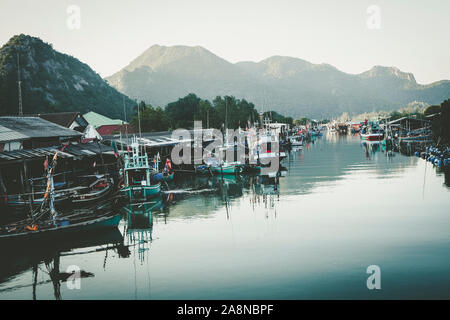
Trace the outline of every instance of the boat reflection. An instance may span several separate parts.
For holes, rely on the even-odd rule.
[[[371,160],[375,154],[376,152],[380,151],[380,145],[379,141],[362,141],[361,144],[365,151],[366,159]]]
[[[124,245],[124,238],[118,229],[109,229],[90,237],[84,237],[67,239],[63,242],[52,243],[44,247],[39,247],[29,246],[19,251],[1,252],[2,267],[0,269],[0,284],[6,284],[21,274],[31,270],[33,279],[31,284],[17,284],[10,287],[1,286],[0,292],[12,291],[28,287],[32,287],[32,298],[37,300],[38,294],[38,287],[52,282],[54,298],[58,300],[62,299],[61,290],[61,284],[67,282],[73,281],[80,278],[95,277],[93,273],[82,269],[83,262],[82,255],[88,254],[94,252],[105,252],[105,257],[103,261],[103,268],[106,268],[108,253],[110,251],[115,251],[120,257],[129,256],[129,252]],[[69,256],[80,256],[79,263],[80,268],[63,271],[60,270],[61,260]],[[38,282],[38,276],[39,270],[49,278]]]
[[[150,201],[139,203],[131,203],[127,206],[123,208],[126,218],[127,223],[125,232],[126,236],[126,243],[129,248],[132,247],[134,254],[138,253],[138,258],[141,264],[148,258],[148,254],[152,240],[153,214],[162,210],[163,208],[163,198],[160,196]]]

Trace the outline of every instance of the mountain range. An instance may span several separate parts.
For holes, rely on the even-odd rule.
[[[90,111],[94,111],[115,119],[124,117],[124,102],[126,110],[131,111],[135,102],[112,87],[86,64],[71,56],[58,52],[49,44],[38,38],[22,34],[13,37],[4,45],[0,49],[0,115],[17,115],[19,111],[19,101],[18,76],[20,72],[23,114],[31,114],[66,111],[78,111],[84,113]]]
[[[123,69],[104,79],[86,64],[71,56],[54,50],[52,46],[38,38],[22,34],[13,37],[0,48],[0,115],[18,115],[18,75],[20,70],[23,107],[23,114],[31,114],[63,111],[96,112],[112,118],[124,118],[124,102],[127,113],[131,112],[135,99],[142,100],[155,106],[164,106],[190,93],[194,93],[201,98],[211,100],[220,95],[230,95],[253,102],[259,111],[273,110],[287,116],[298,117],[304,116],[322,118],[339,115],[345,112],[353,114],[382,110],[394,110],[412,103],[439,104],[450,97],[450,81],[444,80],[426,85],[418,84],[412,74],[403,72],[394,67],[375,66],[370,70],[356,75],[343,72],[328,64],[315,64],[296,58],[280,56],[274,56],[258,62],[245,62],[231,63],[200,46],[152,46]]]
[[[398,109],[412,103],[438,104],[450,97],[450,81],[444,80],[426,85],[418,84],[413,74],[404,72],[395,67],[376,66],[369,70],[360,74],[347,74],[328,64],[314,64],[298,58],[279,56],[273,56],[259,62],[245,62],[231,63],[200,46],[168,46],[153,45],[124,68],[106,79],[108,83],[121,92],[131,97],[156,105],[162,106],[192,92],[205,99],[212,99],[219,95],[232,95],[252,101],[260,111],[273,110],[294,117],[306,116],[321,117],[333,116],[348,112],[352,114],[373,111]]]

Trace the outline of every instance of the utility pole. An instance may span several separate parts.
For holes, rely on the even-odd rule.
[[[22,96],[21,91],[21,86],[20,69],[20,65],[19,54],[17,51],[17,58],[18,76],[18,92],[19,98],[18,96],[19,102],[19,116],[23,116]]]
[[[227,96],[225,96],[225,100],[226,108],[225,112],[226,110],[225,119],[225,129],[226,131],[228,127],[227,112]]]

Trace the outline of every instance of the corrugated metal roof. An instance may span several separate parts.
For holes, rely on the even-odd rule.
[[[27,138],[28,137],[21,133],[10,129],[1,125],[0,126],[0,142],[6,142],[13,141],[22,140]]]
[[[66,158],[74,156],[60,151],[54,147],[48,147],[46,148],[40,148],[23,150],[19,150],[11,151],[0,153],[0,160],[10,161],[14,160],[31,159],[40,158],[44,158],[47,156],[52,156],[58,151],[60,158]]]
[[[64,137],[77,137],[81,136],[81,133],[61,126],[38,117],[0,117],[0,127],[5,128],[3,133],[0,132],[2,136],[0,142],[15,141],[24,140],[30,138]]]
[[[159,132],[149,132],[140,134],[129,134],[128,142],[130,142],[130,137],[135,136],[142,136],[137,138],[140,145],[144,145],[148,147],[154,147],[173,146],[178,144],[182,142],[190,142],[194,141],[195,130],[189,130],[190,138],[181,140],[180,141],[180,137],[173,136],[173,132],[169,131]],[[108,136],[103,136],[104,141],[114,141],[118,144],[122,143],[123,145],[127,145],[127,140],[123,133],[121,138],[118,134],[114,135]],[[212,136],[212,129],[203,129],[202,133],[204,136],[205,141],[210,141]]]
[[[0,161],[10,161],[17,160],[30,159],[43,158],[47,156],[53,156],[57,151],[60,158],[68,158],[83,157],[97,155],[101,153],[111,152],[114,150],[110,147],[96,142],[90,142],[92,143],[70,144],[62,151],[57,147],[51,147],[31,149],[10,151],[0,153]]]
[[[95,155],[98,154],[108,152],[114,150],[110,147],[96,142],[89,142],[91,143],[71,144],[64,151],[77,156]]]

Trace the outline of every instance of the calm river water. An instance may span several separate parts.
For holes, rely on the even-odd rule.
[[[450,191],[443,173],[439,173],[422,159],[394,154],[388,155],[383,151],[362,146],[358,137],[325,136],[297,151],[293,151],[282,163],[287,169],[286,176],[279,179],[279,184],[252,176],[226,178],[223,182],[218,178],[178,177],[172,187],[176,191],[151,203],[124,209],[120,229],[91,239],[81,239],[61,252],[44,253],[37,249],[31,254],[19,254],[15,257],[1,256],[0,275],[0,299],[300,299],[371,299],[450,298]],[[366,283],[369,276],[366,272],[369,265],[378,265],[381,271],[381,290],[368,290]],[[68,286],[67,277],[74,265],[82,270],[79,289]],[[149,228],[150,215],[154,226]]]

